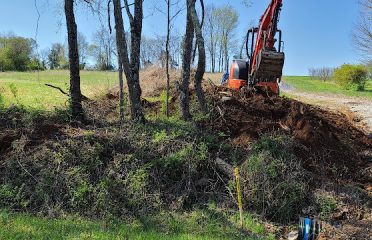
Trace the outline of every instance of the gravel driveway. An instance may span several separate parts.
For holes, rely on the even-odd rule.
[[[281,91],[290,95],[297,99],[307,103],[318,105],[325,108],[335,111],[340,111],[344,113],[349,115],[350,111],[355,115],[351,120],[355,122],[357,125],[362,127],[366,133],[372,137],[372,98],[356,97],[351,97],[343,95],[332,94],[328,93],[315,93],[305,92],[297,90],[290,85],[282,81],[281,87]]]

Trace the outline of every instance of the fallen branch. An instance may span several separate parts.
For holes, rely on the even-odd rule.
[[[59,87],[49,84],[46,84],[44,85],[58,90],[63,94],[69,97],[70,97],[70,94],[66,92],[62,89]],[[85,101],[90,101],[92,100],[87,97],[83,95],[80,96],[82,96],[82,100]]]
[[[58,90],[63,94],[69,96],[71,96],[69,94],[59,87],[51,85],[52,84],[44,84],[47,86]]]

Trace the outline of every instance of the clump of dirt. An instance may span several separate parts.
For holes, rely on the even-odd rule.
[[[310,171],[318,175],[326,176],[330,175],[344,180],[349,179],[359,179],[359,173],[366,162],[358,153],[372,147],[372,140],[363,132],[354,126],[345,115],[328,112],[317,107],[294,100],[276,96],[270,96],[263,91],[253,92],[232,92],[220,87],[213,87],[208,91],[214,105],[210,120],[201,124],[205,127],[220,132],[225,132],[235,145],[243,147],[248,145],[261,136],[268,133],[280,131],[290,135],[298,141],[304,147],[298,150],[298,154]]]
[[[18,139],[18,134],[13,131],[11,131],[7,130],[0,134],[0,156],[5,153],[11,148],[12,144],[12,142]]]

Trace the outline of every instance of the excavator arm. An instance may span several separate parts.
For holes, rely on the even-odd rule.
[[[279,87],[278,83],[281,79],[284,62],[284,54],[281,47],[282,41],[281,39],[282,35],[281,31],[277,27],[282,4],[282,0],[272,0],[260,20],[258,27],[249,30],[247,36],[247,41],[246,45],[248,58],[248,63],[244,60],[234,60],[230,71],[230,75],[228,83],[229,87],[233,89],[239,89],[246,86],[251,87],[258,86],[266,87],[273,92],[279,94]],[[279,33],[279,41],[276,40],[277,33]],[[277,49],[275,46],[278,41]]]

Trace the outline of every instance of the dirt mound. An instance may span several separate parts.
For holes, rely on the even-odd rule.
[[[167,76],[166,75],[166,69],[164,68],[154,67],[150,67],[140,72],[140,77],[141,85],[143,93],[143,96],[158,96],[160,95],[162,91],[166,89]],[[172,69],[170,70],[170,74],[171,86],[176,81],[180,80],[181,75],[180,71]]]
[[[329,112],[314,106],[305,104],[294,100],[275,96],[270,96],[263,92],[238,92],[230,93],[222,88],[212,88],[209,93],[215,106],[209,122],[203,124],[214,131],[225,132],[236,146],[246,146],[253,141],[268,133],[281,131],[292,136],[304,147],[299,149],[298,153],[312,172],[320,171],[324,175],[332,174],[343,179],[355,178],[360,170],[360,166],[366,163],[358,153],[372,147],[372,139],[370,139],[360,130],[355,127],[344,115]]]
[[[142,97],[148,97],[159,96],[164,89],[165,91],[167,82],[166,69],[164,68],[160,68],[156,66],[152,66],[145,69],[140,72],[140,83],[142,91]],[[174,82],[179,80],[181,76],[180,70],[170,69],[170,75],[171,87],[174,88]],[[119,94],[119,87],[114,87],[116,88],[111,89],[107,96],[108,98],[113,99],[118,98]],[[124,89],[127,93],[127,86],[128,85],[124,84]]]

